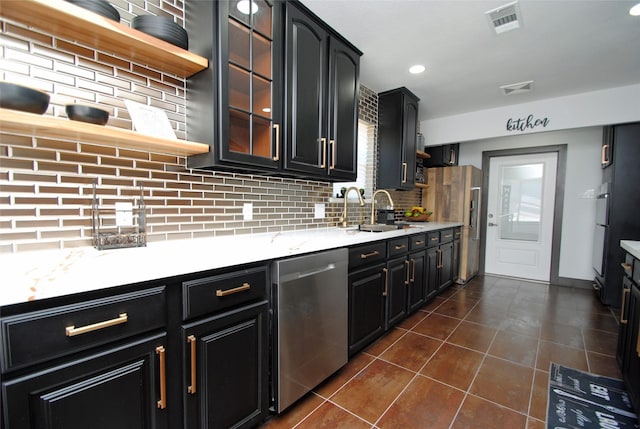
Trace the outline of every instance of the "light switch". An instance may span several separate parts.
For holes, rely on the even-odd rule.
[[[325,205],[322,203],[316,203],[315,205],[314,218],[316,219],[320,219],[325,218]]]

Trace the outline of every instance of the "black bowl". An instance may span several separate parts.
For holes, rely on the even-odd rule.
[[[185,29],[168,18],[160,16],[148,15],[141,15],[133,18],[131,26],[133,28],[184,49],[188,49],[188,35]]]
[[[104,0],[66,0],[66,1],[91,11],[104,17],[118,22],[120,21],[120,16],[117,10],[108,2]]]
[[[71,104],[65,107],[65,110],[69,118],[69,119],[77,121],[101,125],[106,125],[110,114],[106,111],[98,108],[88,106]]]
[[[15,84],[7,82],[0,82],[0,107],[15,110],[38,114],[43,114],[48,108],[50,98],[49,94],[43,92],[38,90]]]

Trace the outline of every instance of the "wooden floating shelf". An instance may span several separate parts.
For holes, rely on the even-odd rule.
[[[54,35],[86,44],[105,52],[114,54],[157,69],[183,77],[188,77],[208,67],[207,59],[164,41],[119,23],[63,0],[0,0],[0,16],[47,31]]]
[[[432,157],[427,153],[423,151],[417,151],[416,154],[417,158],[428,159]]]
[[[427,184],[419,183],[415,183],[415,185],[417,188],[421,188],[425,189],[429,188],[429,185]]]
[[[201,143],[175,139],[169,139],[146,135],[129,130],[107,126],[98,125],[49,116],[44,116],[7,109],[0,108],[0,132],[32,135],[37,137],[65,139],[88,143],[96,143],[105,146],[134,149],[157,153],[185,156],[209,152],[209,145]]]

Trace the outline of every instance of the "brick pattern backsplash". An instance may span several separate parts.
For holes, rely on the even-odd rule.
[[[187,169],[184,157],[102,146],[85,142],[35,137],[4,133],[0,129],[0,253],[92,246],[91,215],[93,184],[97,179],[100,204],[108,205],[118,201],[133,201],[138,195],[138,186],[143,185],[147,216],[147,238],[149,242],[225,235],[331,227],[337,224],[343,205],[330,202],[332,187],[328,182]],[[47,115],[65,118],[64,105],[74,103],[99,105],[110,112],[109,126],[132,129],[132,123],[123,101],[127,99],[161,108],[165,111],[178,138],[185,138],[185,80],[68,40],[0,18],[0,79],[41,89],[52,95]],[[121,22],[128,24],[134,16],[146,13],[169,16],[182,25],[183,0],[111,0],[121,15]],[[377,122],[377,94],[361,85],[360,118],[372,123]],[[420,191],[392,193],[398,210],[420,203]],[[314,206],[317,202],[326,204],[326,218],[314,220]],[[243,203],[253,203],[253,220],[243,221]]]

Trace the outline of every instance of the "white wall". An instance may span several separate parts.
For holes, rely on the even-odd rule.
[[[567,144],[566,176],[559,269],[559,276],[574,279],[593,280],[593,270],[590,263],[593,245],[593,234],[595,218],[595,203],[594,194],[602,179],[600,161],[602,134],[602,127],[590,127],[577,129],[527,134],[523,135],[491,138],[460,143],[459,165],[474,165],[481,168],[483,151],[489,151],[516,148]]]
[[[499,108],[488,109],[452,116],[421,121],[420,128],[425,138],[425,144],[428,146],[513,135],[521,135],[546,131],[562,130],[640,121],[640,84],[607,89],[513,105]],[[525,123],[530,114],[533,121],[547,119],[545,127],[541,122],[537,127],[520,129],[507,129],[508,120],[513,122],[519,119]],[[514,99],[519,95],[511,95]]]

